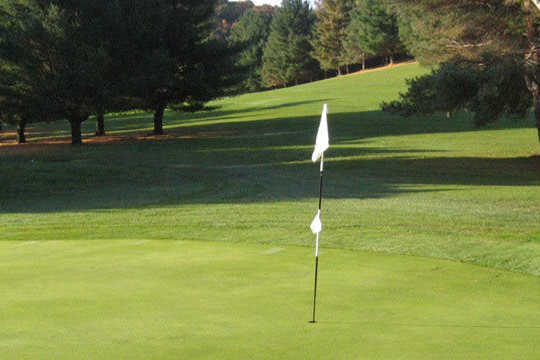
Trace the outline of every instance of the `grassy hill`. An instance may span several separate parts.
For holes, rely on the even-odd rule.
[[[530,120],[505,120],[484,129],[476,129],[466,114],[450,120],[440,117],[419,119],[392,117],[378,111],[379,102],[396,97],[404,88],[404,79],[423,73],[423,69],[414,64],[366,74],[332,79],[291,88],[230,98],[213,103],[217,110],[190,115],[169,113],[166,120],[169,136],[159,141],[145,135],[151,128],[151,117],[145,113],[123,115],[108,119],[109,143],[91,143],[75,150],[69,146],[33,144],[0,148],[3,175],[0,186],[5,190],[0,199],[0,228],[6,239],[169,239],[274,243],[282,245],[311,245],[311,234],[305,230],[313,215],[318,186],[318,168],[309,161],[322,103],[329,103],[332,146],[327,155],[324,246],[429,256],[469,262],[540,275],[540,191],[540,168],[535,131]],[[55,142],[50,136],[65,136],[65,124],[55,123],[46,128],[31,128],[32,136]]]
[[[405,79],[427,71],[414,63],[379,71],[342,77],[289,88],[228,98],[211,103],[215,110],[188,115],[169,112],[165,120],[168,135],[159,139],[146,135],[151,129],[151,116],[144,113],[118,114],[107,118],[108,137],[101,141],[91,137],[93,123],[84,124],[88,142],[78,149],[67,145],[65,123],[41,124],[29,129],[32,142],[23,146],[12,146],[9,132],[0,137],[0,234],[0,294],[0,318],[5,320],[0,333],[0,349],[15,359],[47,352],[51,358],[98,357],[217,358],[513,358],[533,358],[538,353],[540,281],[540,160],[536,132],[530,119],[506,119],[482,129],[475,128],[469,115],[402,118],[379,112],[378,104],[405,90]],[[321,264],[321,322],[315,327],[308,325],[311,293],[313,237],[308,228],[317,206],[318,168],[310,159],[322,104],[328,102],[331,147],[327,154]]]

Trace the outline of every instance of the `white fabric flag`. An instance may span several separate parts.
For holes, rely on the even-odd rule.
[[[311,231],[315,234],[317,234],[321,232],[322,228],[322,224],[320,218],[320,209],[317,213],[310,226]]]
[[[312,155],[312,161],[315,162],[321,157],[325,150],[329,149],[329,138],[327,120],[327,104],[324,104],[322,113],[320,123],[317,134],[315,148]]]

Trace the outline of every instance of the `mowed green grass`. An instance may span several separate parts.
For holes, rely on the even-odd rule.
[[[72,359],[76,358],[133,359],[429,359],[535,359],[540,351],[540,315],[538,311],[540,284],[532,277],[450,262],[391,255],[375,255],[367,252],[322,249],[321,258],[318,322],[310,325],[313,266],[312,252],[300,247],[177,241],[71,241],[13,242],[1,244],[0,301],[0,347],[3,359]]]
[[[106,118],[110,141],[73,148],[68,145],[42,145],[68,136],[65,123],[40,124],[29,129],[34,143],[18,147],[0,146],[0,246],[0,317],[2,321],[0,349],[11,358],[135,357],[190,358],[534,358],[538,352],[538,305],[540,298],[540,174],[539,143],[530,119],[504,119],[484,129],[476,129],[467,113],[449,120],[442,116],[403,119],[379,112],[378,105],[405,90],[405,79],[428,71],[413,64],[359,75],[353,75],[290,88],[224,99],[211,104],[216,109],[191,115],[167,113],[167,136],[160,140],[145,136],[151,129],[151,116],[144,113],[120,114]],[[332,147],[327,153],[321,263],[319,324],[309,326],[313,270],[313,237],[308,228],[317,208],[318,167],[309,161],[322,104],[328,103]],[[86,138],[91,140],[92,122],[85,123]]]

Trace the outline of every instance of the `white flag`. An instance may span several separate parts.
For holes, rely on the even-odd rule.
[[[315,148],[312,155],[312,161],[315,162],[322,156],[323,152],[329,148],[329,140],[327,120],[327,104],[324,104],[320,122],[317,135],[316,140]]]
[[[315,234],[317,234],[321,232],[322,228],[322,224],[320,218],[320,211],[318,211],[310,226],[311,231]]]

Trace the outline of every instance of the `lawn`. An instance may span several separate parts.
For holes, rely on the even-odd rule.
[[[109,115],[105,121],[109,135],[104,141],[92,137],[93,122],[83,124],[87,143],[76,149],[67,144],[67,123],[37,124],[29,129],[30,144],[13,147],[10,132],[0,133],[0,260],[0,320],[0,350],[10,358],[143,358],[534,358],[538,352],[540,287],[540,149],[532,119],[505,119],[478,130],[469,115],[399,118],[378,111],[379,102],[396,98],[405,88],[405,79],[428,71],[413,63],[379,71],[347,76],[289,88],[222,99],[210,104],[214,110],[192,114],[166,113],[167,135],[160,139],[146,135],[151,129],[151,115],[140,112]],[[321,264],[320,323],[309,326],[313,263],[313,237],[308,227],[317,207],[318,167],[309,161],[322,104],[328,102],[331,147],[327,154]]]
[[[540,286],[537,278],[445,261],[404,256],[380,255],[365,252],[322,249],[321,260],[318,324],[310,324],[313,268],[312,251],[301,247],[179,241],[98,240],[94,241],[66,241],[12,242],[1,244],[0,301],[0,347],[3,359],[71,359],[75,358],[134,359],[362,359],[370,358],[439,359],[510,359],[535,359],[540,351],[540,313],[538,309]]]

